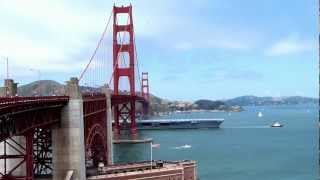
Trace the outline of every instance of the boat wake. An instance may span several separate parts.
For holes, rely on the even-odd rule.
[[[235,126],[237,127],[224,127],[224,129],[230,128],[231,129],[235,129],[239,128],[239,129],[243,128],[247,129],[254,128],[270,128],[270,126],[237,126],[239,127]]]
[[[173,149],[188,149],[192,147],[191,145],[186,144],[182,146],[173,147]]]

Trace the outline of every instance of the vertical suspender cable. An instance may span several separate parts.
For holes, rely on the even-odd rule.
[[[92,61],[96,54],[101,44],[106,33],[111,19],[113,12],[113,10],[112,10],[110,15],[106,26],[103,32],[97,45],[90,59],[88,64],[87,64],[85,68],[80,75],[79,80],[80,81],[83,77],[85,73],[89,67],[89,66],[92,62]]]

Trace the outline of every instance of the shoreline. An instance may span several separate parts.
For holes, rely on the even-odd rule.
[[[196,113],[207,112],[222,113],[240,112],[244,111],[244,109],[240,109],[242,110],[192,110],[180,111],[176,111],[162,112],[158,112],[154,115],[152,116],[163,116],[175,114],[183,114]]]

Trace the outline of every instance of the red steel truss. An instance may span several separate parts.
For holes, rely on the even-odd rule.
[[[44,127],[42,128],[37,128],[34,130],[33,147],[33,168],[34,176],[37,177],[44,177],[49,176],[51,175],[53,170],[52,167],[52,140],[51,131],[50,127]]]
[[[1,145],[4,149],[0,156],[0,163],[4,164],[3,172],[0,171],[0,179],[19,179],[30,180],[34,177],[43,177],[52,175],[52,146],[51,131],[52,125],[60,123],[61,111],[62,107],[68,102],[68,97],[15,97],[13,98],[0,98],[0,125]],[[90,95],[83,95],[83,108],[85,140],[86,158],[88,165],[91,161],[92,166],[97,166],[99,161],[107,163],[108,156],[107,137],[107,109],[106,96],[103,94],[92,94]],[[21,168],[25,168],[23,170],[24,174],[20,174]]]
[[[11,137],[2,142],[1,143],[3,147],[3,154],[0,155],[0,160],[4,167],[0,173],[0,179],[3,180],[32,180],[33,178],[33,131],[28,131],[30,132],[23,134],[25,135]]]
[[[106,96],[103,94],[97,94],[93,95],[83,95],[83,103],[85,131],[85,140],[86,160],[86,165],[91,166],[97,167],[99,162],[103,162],[107,164],[108,155],[107,138],[107,111]]]
[[[51,174],[51,133],[49,128],[51,125],[59,123],[60,119],[60,113],[63,106],[67,103],[69,98],[66,96],[53,96],[51,97],[10,97],[0,98],[0,143],[3,147],[3,151],[0,155],[0,162],[4,164],[4,168],[0,175],[0,179],[18,179],[31,180],[35,176],[40,175]]]

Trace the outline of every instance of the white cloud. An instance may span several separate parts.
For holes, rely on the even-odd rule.
[[[78,75],[88,61],[88,59],[94,48],[98,37],[101,33],[105,25],[106,15],[69,5],[64,1],[34,0],[23,1],[15,0],[4,0],[0,2],[0,20],[2,23],[0,31],[0,55],[9,57],[11,71],[14,77],[20,77],[24,74],[29,74],[26,72],[30,67],[35,68],[45,72],[56,72],[60,73],[69,72],[74,72],[74,76]]]
[[[292,35],[275,43],[268,49],[266,50],[266,54],[270,56],[275,56],[292,55],[313,51],[315,48],[315,43],[312,41],[303,40],[297,37]]]

